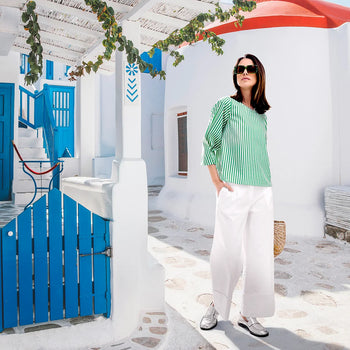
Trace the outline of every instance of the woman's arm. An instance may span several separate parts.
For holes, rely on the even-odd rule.
[[[217,192],[218,195],[219,193],[223,187],[226,187],[229,191],[233,192],[233,191],[232,187],[228,184],[222,181],[219,177],[215,163],[207,166],[213,183],[216,188]]]

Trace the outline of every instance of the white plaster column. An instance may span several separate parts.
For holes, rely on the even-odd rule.
[[[81,77],[77,83],[77,101],[81,101],[77,107],[77,115],[78,119],[76,120],[77,134],[77,140],[78,148],[76,154],[80,159],[80,176],[86,176],[88,177],[93,176],[93,163],[92,161],[96,153],[96,124],[99,119],[99,93],[98,74],[92,74]]]
[[[128,64],[126,54],[116,51],[116,159],[113,163],[112,170],[112,178],[116,183],[113,189],[113,212],[112,235],[111,239],[113,248],[112,269],[112,307],[111,318],[116,324],[117,338],[127,336],[137,327],[141,310],[162,311],[164,307],[164,269],[147,253],[148,217],[148,199],[146,165],[141,158],[141,100],[140,71],[136,64]],[[140,42],[140,30],[138,22],[124,21],[123,26],[123,34],[138,47]]]

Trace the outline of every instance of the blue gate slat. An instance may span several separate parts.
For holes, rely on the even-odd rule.
[[[62,205],[61,192],[55,189],[50,191],[48,196],[49,214],[49,247],[50,291],[50,319],[54,320],[63,319],[63,287],[62,244]]]
[[[107,259],[106,270],[106,279],[107,277],[106,284],[106,310],[105,317],[109,318],[110,317],[111,303],[110,281],[110,258]],[[110,222],[106,220],[105,225],[105,242],[106,246],[110,247],[110,237],[109,226]]]
[[[3,291],[2,284],[2,273],[1,264],[0,267],[0,332],[2,332],[4,328],[3,325],[3,296],[2,289]],[[2,260],[3,255],[2,244],[2,228],[0,228],[0,256],[1,260],[0,263]]]
[[[34,272],[35,316],[35,322],[48,322],[48,277],[47,254],[47,232],[46,199],[46,194],[33,204],[33,226],[34,248]]]
[[[63,200],[64,204],[64,252],[65,296],[65,318],[78,317],[78,291],[77,268],[77,223],[76,202],[64,194]]]
[[[108,259],[106,255],[94,255],[93,261],[94,273],[93,280],[94,278],[94,313],[99,314],[106,313],[107,309],[106,302],[106,288],[107,282],[105,273],[100,273],[106,271],[106,264]],[[106,249],[105,238],[105,220],[99,216],[93,213],[93,250],[94,254],[102,252]]]
[[[19,290],[19,324],[24,325],[33,324],[33,288],[32,284],[33,282],[32,277],[33,273],[32,268],[32,250],[31,217],[32,209],[28,208],[18,216],[17,222],[18,224],[18,256]]]
[[[79,256],[79,282],[80,316],[85,316],[93,314],[92,303],[92,255],[88,255],[86,256]],[[83,206],[78,205],[78,214],[79,236],[79,254],[91,254],[91,247],[92,249],[91,240],[91,212]]]
[[[6,328],[13,327],[17,326],[17,278],[16,253],[16,219],[14,219],[2,229],[2,272],[3,280],[6,284],[3,289],[3,327]]]

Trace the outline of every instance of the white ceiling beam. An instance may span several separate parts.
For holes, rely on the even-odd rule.
[[[70,45],[81,48],[81,49],[86,50],[91,44],[91,42],[82,41],[78,39],[75,39],[63,36],[52,32],[46,31],[45,31],[41,29],[40,31],[40,35],[42,39],[50,39],[55,41],[60,42],[68,46]],[[25,37],[29,36],[28,32],[23,29],[20,32],[21,35]]]
[[[194,10],[199,11],[202,13],[208,12],[210,10],[215,10],[215,5],[213,4],[200,1],[196,0],[161,0],[171,5],[184,7],[189,9],[193,9]]]
[[[170,35],[168,34],[156,31],[146,28],[141,27],[140,29],[141,35],[144,34],[144,35],[155,39],[155,42],[159,40],[163,40],[167,38]]]
[[[70,58],[62,58],[61,56],[57,56],[53,53],[47,54],[49,53],[43,52],[43,58],[55,61],[60,62],[67,65],[73,66],[77,64],[77,61],[69,59]],[[16,42],[13,47],[13,50],[24,54],[29,54],[30,50],[17,45],[16,46]]]
[[[38,5],[48,10],[56,11],[62,13],[69,15],[74,16],[91,21],[98,21],[97,18],[96,14],[86,11],[72,7],[54,2],[47,0],[35,0],[37,4]]]
[[[151,50],[152,48],[152,46],[151,45],[143,44],[141,43],[139,47],[139,50],[140,54],[144,52],[147,52]]]
[[[107,5],[111,7],[116,11],[114,12],[124,13],[128,13],[133,7],[131,6],[119,3],[109,0],[104,0],[107,4]]]
[[[75,39],[67,37],[54,33],[46,31],[40,30],[40,34],[43,39],[51,39],[64,44],[67,45],[77,46],[78,47],[85,50],[91,45],[91,43],[85,42],[78,39]]]
[[[137,21],[143,14],[152,8],[155,4],[159,2],[159,0],[142,0],[134,7],[123,17],[122,21],[127,20],[133,21]]]
[[[43,50],[49,53],[49,55],[52,50],[52,52],[61,53],[61,55],[65,57],[69,57],[73,60],[77,60],[84,54],[79,52],[78,52],[68,49],[67,49],[57,46],[43,42],[42,43]],[[26,38],[21,37],[17,37],[15,41],[15,44],[17,44],[21,46],[29,46],[26,42]]]
[[[0,6],[4,6],[9,7],[18,8],[22,9],[25,3],[25,1],[21,0],[0,0]]]
[[[50,26],[54,28],[60,28],[66,30],[71,33],[75,33],[76,32],[86,34],[95,37],[101,35],[102,32],[70,23],[61,21],[53,18],[50,18],[42,16],[38,16],[38,20],[39,24],[44,24]]]
[[[168,16],[149,11],[145,13],[141,16],[141,17],[145,19],[150,20],[167,25],[171,25],[178,28],[182,28],[188,24],[189,22],[184,20],[173,17]]]

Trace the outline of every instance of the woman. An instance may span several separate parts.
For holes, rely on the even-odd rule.
[[[268,336],[268,331],[258,322],[257,317],[266,317],[274,315],[274,270],[273,247],[273,203],[269,162],[266,137],[267,125],[265,113],[270,107],[265,96],[265,71],[263,65],[254,55],[248,54],[238,59],[233,72],[233,81],[237,91],[235,95],[222,98],[213,106],[211,118],[203,142],[203,165],[207,165],[217,194],[216,216],[214,236],[210,259],[213,291],[213,301],[200,323],[200,328],[207,330],[216,327],[218,314],[228,321],[233,290],[243,270],[244,282],[243,289],[242,306],[238,325],[248,329],[250,333],[256,336]]]

